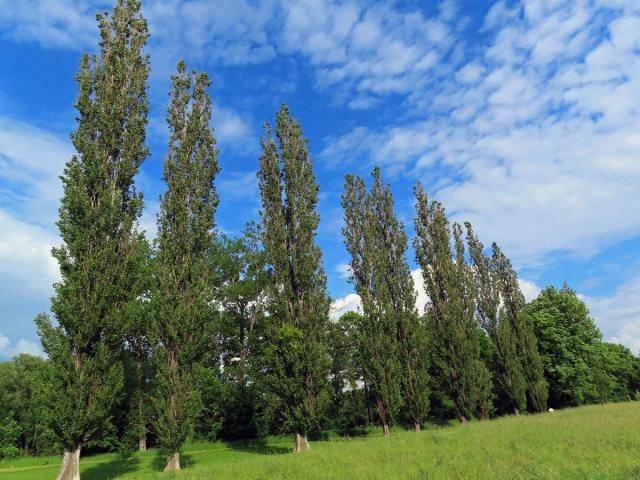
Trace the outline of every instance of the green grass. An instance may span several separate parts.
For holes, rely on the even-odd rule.
[[[366,438],[332,440],[312,443],[312,451],[297,455],[290,454],[293,439],[274,438],[262,444],[195,443],[185,446],[182,455],[184,470],[176,474],[159,473],[165,460],[154,450],[125,457],[109,454],[81,458],[83,480],[130,479],[284,479],[398,479],[640,479],[640,402],[590,406],[530,416],[512,417],[451,427],[436,427],[417,433],[394,429],[390,438],[373,435]],[[38,480],[55,478],[60,457],[42,457],[0,462],[0,480]]]

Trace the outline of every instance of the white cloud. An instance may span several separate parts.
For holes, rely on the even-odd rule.
[[[537,298],[542,289],[537,285],[533,282],[525,279],[519,278],[518,280],[520,288],[527,302],[530,302],[536,298]]]
[[[0,357],[11,358],[20,354],[28,354],[42,357],[46,357],[40,345],[31,341],[23,339],[19,339],[17,343],[13,345],[9,338],[2,334],[0,334]]]
[[[49,298],[53,292],[52,284],[59,279],[58,265],[51,255],[51,248],[60,244],[59,236],[53,227],[61,190],[59,176],[62,172],[65,161],[69,159],[73,152],[71,144],[46,131],[6,117],[0,117],[0,232],[0,301],[4,334],[14,338],[33,332],[32,318],[38,313],[49,310]],[[6,340],[3,350],[5,356],[22,351],[34,353],[33,345],[24,339],[13,345]]]
[[[594,319],[603,333],[605,340],[622,344],[628,347],[636,355],[640,355],[640,276],[635,276],[618,287],[610,297],[583,297],[589,308]]]
[[[429,19],[418,11],[400,13],[389,4],[349,2],[337,3],[326,0],[306,0],[299,2],[287,2],[283,32],[284,52],[305,54],[317,69],[318,81],[322,87],[338,87],[349,91],[347,105],[357,109],[367,108],[376,104],[376,97],[394,93],[406,94],[417,88],[430,84],[434,74],[431,70],[443,64],[439,62],[453,46],[451,3],[444,3],[439,16]],[[314,11],[317,15],[309,16],[308,11]]]
[[[347,280],[351,277],[351,267],[349,263],[343,262],[341,263],[340,263],[335,267],[335,271],[340,274],[340,278]]]
[[[222,148],[228,146],[237,150],[247,153],[256,151],[259,144],[253,134],[249,121],[241,114],[231,109],[214,105],[213,121],[216,138]]]
[[[350,293],[343,297],[335,299],[331,304],[330,313],[330,317],[332,320],[336,320],[345,313],[351,311],[360,312],[361,314],[362,308],[361,301],[359,295],[354,293]]]
[[[343,297],[340,297],[334,300],[331,305],[330,315],[332,319],[336,319],[346,312],[351,311],[362,312],[362,304],[359,295],[355,293],[350,293]],[[428,297],[425,291],[423,277],[420,269],[416,269],[410,272],[414,283],[414,288],[416,296],[416,307],[420,315],[424,313]],[[345,267],[344,272],[348,271],[348,264],[341,264],[335,269],[341,272],[344,270],[338,268]]]
[[[40,296],[51,292],[51,284],[59,278],[58,265],[51,255],[51,248],[59,243],[58,236],[43,228],[17,220],[6,212],[0,209],[0,224],[2,228],[2,234],[0,238],[0,281],[3,303],[13,301],[19,292],[29,292]],[[22,300],[28,302],[28,293]]]
[[[73,155],[73,148],[70,143],[49,132],[11,118],[0,116],[0,207],[9,208],[15,213],[40,225],[51,226],[57,214],[58,202],[62,192],[61,184],[58,178],[63,172],[64,164]]]
[[[410,272],[414,283],[414,288],[416,295],[416,307],[418,311],[421,315],[425,313],[425,308],[429,299],[424,287],[424,280],[421,269],[416,269]]]

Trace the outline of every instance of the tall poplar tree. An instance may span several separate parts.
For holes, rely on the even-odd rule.
[[[272,273],[271,287],[268,296],[270,321],[267,333],[266,363],[267,367],[266,382],[282,404],[282,410],[287,427],[296,433],[294,453],[309,449],[307,438],[309,432],[318,425],[317,396],[327,381],[329,367],[327,353],[327,327],[330,301],[326,291],[326,277],[322,264],[322,253],[315,240],[319,217],[316,211],[319,188],[314,174],[306,140],[303,135],[299,122],[292,118],[287,106],[283,104],[276,116],[275,139],[270,125],[265,126],[266,133],[261,142],[262,150],[258,175],[262,201],[263,243],[268,266]]]
[[[212,110],[210,98],[206,90],[211,84],[206,73],[188,72],[185,62],[181,61],[177,67],[177,74],[172,77],[171,103],[168,109],[167,118],[170,134],[168,155],[164,167],[164,179],[168,186],[162,197],[158,219],[156,317],[153,328],[160,397],[158,403],[159,413],[156,428],[161,445],[169,456],[165,470],[180,470],[179,450],[193,428],[193,422],[200,405],[199,393],[194,382],[194,372],[210,339],[208,332],[212,313],[213,289],[210,283],[211,272],[208,260],[208,253],[212,243],[214,216],[218,203],[214,182],[219,171],[215,141],[210,125]]]
[[[342,197],[345,225],[343,232],[345,245],[352,258],[350,264],[352,281],[363,305],[363,314],[358,323],[358,343],[360,351],[364,378],[368,385],[370,395],[373,397],[384,435],[389,435],[391,424],[397,414],[401,404],[401,398],[399,354],[396,319],[391,315],[387,315],[382,300],[384,290],[382,273],[376,261],[381,253],[377,251],[374,212],[363,178],[346,175],[345,190]]]
[[[417,184],[415,191],[417,210],[415,220],[416,235],[414,242],[417,259],[421,267],[425,283],[425,290],[429,297],[428,314],[430,321],[430,332],[435,350],[435,360],[443,376],[459,420],[464,423],[473,417],[486,418],[492,410],[491,397],[491,377],[480,356],[480,330],[475,320],[476,292],[471,270],[465,261],[465,252],[461,228],[457,223],[453,227],[453,253],[451,248],[452,236],[444,208],[439,202],[430,202],[421,186]]]
[[[122,308],[131,300],[135,266],[132,255],[137,222],[143,205],[142,197],[134,188],[134,177],[148,154],[145,142],[148,108],[147,92],[148,58],[143,52],[148,36],[147,23],[141,14],[139,0],[118,0],[111,16],[97,15],[100,33],[100,53],[92,56],[84,54],[77,77],[79,91],[76,103],[78,127],[71,136],[76,153],[66,165],[62,179],[64,190],[57,223],[63,242],[62,246],[51,251],[60,264],[61,280],[56,286],[51,308],[59,325],[53,326],[46,316],[39,316],[37,320],[41,340],[55,370],[51,380],[54,392],[49,408],[54,414],[54,429],[65,451],[58,479],[79,479],[79,459],[82,446],[95,435],[109,418],[109,412],[122,386],[122,366],[118,360],[122,338]]]
[[[481,324],[493,343],[497,358],[502,388],[507,398],[507,402],[514,414],[518,415],[526,406],[526,386],[525,370],[527,366],[523,361],[522,352],[518,347],[517,336],[512,319],[507,313],[506,306],[503,302],[502,283],[499,276],[498,267],[493,258],[485,255],[483,245],[474,233],[470,223],[466,221],[467,238],[471,260],[474,267],[474,274],[478,296],[477,309]]]
[[[409,267],[406,260],[407,238],[404,228],[395,215],[392,193],[389,187],[383,184],[379,168],[375,168],[372,174],[374,180],[371,190],[367,195],[363,179],[347,176],[342,204],[345,211],[345,243],[352,257],[351,268],[356,289],[363,299],[365,318],[361,325],[361,335],[363,346],[371,352],[366,357],[367,370],[377,399],[378,412],[382,422],[385,434],[389,434],[389,422],[397,409],[395,393],[399,384],[403,396],[407,414],[417,431],[428,413],[428,385],[426,339],[415,305],[415,293]],[[390,345],[378,344],[380,340],[389,342],[388,334],[396,338]],[[388,376],[396,370],[398,377],[393,379]]]
[[[492,243],[492,262],[495,269],[503,303],[504,315],[509,319],[516,341],[517,349],[520,353],[524,373],[526,380],[527,395],[531,409],[538,412],[546,411],[547,406],[548,386],[544,376],[544,367],[537,343],[534,326],[532,321],[525,311],[526,301],[520,289],[516,273],[509,260],[500,249],[497,244]]]

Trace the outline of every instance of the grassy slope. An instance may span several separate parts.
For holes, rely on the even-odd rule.
[[[312,451],[301,455],[288,454],[293,440],[275,438],[263,445],[222,444],[191,444],[184,449],[183,461],[188,467],[177,475],[157,473],[164,461],[155,450],[125,458],[110,454],[83,458],[81,462],[83,479],[180,479],[189,480],[214,478],[251,479],[274,478],[281,479],[370,478],[487,479],[534,479],[538,478],[579,479],[640,479],[640,402],[601,406],[591,406],[532,416],[510,417],[462,426],[429,429],[418,434],[395,429],[389,439],[375,436],[364,439],[338,440],[312,443]],[[0,478],[4,480],[34,480],[55,478],[60,458],[46,457],[0,462]]]

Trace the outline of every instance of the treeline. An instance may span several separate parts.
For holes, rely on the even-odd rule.
[[[167,456],[166,470],[180,469],[180,448],[188,438],[243,439],[278,434],[295,434],[294,452],[309,449],[308,437],[321,438],[329,434],[362,435],[375,423],[388,436],[395,425],[418,430],[428,422],[466,421],[589,403],[632,399],[640,388],[639,362],[625,347],[604,343],[583,302],[568,288],[549,288],[527,306],[511,263],[495,243],[488,252],[469,225],[450,224],[442,204],[428,199],[420,184],[415,188],[414,249],[429,300],[425,312],[419,312],[409,265],[409,236],[396,213],[391,190],[376,167],[369,189],[363,178],[347,175],[342,197],[344,242],[350,257],[351,279],[363,307],[332,322],[321,250],[315,240],[320,218],[317,212],[319,188],[301,125],[283,104],[261,139],[258,177],[262,206],[259,223],[249,222],[241,236],[228,238],[216,229],[218,153],[210,122],[213,115],[207,75],[179,63],[173,79],[167,116],[169,139],[163,178],[167,187],[161,198],[155,241],[150,245],[138,225],[144,202],[133,181],[149,152],[146,146],[148,57],[143,52],[149,34],[137,0],[118,0],[112,15],[98,15],[101,38],[99,55],[83,57],[78,75],[77,126],[71,137],[77,153],[67,164],[62,179],[64,190],[57,223],[64,244],[52,251],[62,271],[52,302],[53,320],[43,314],[35,318],[47,360],[23,355],[0,365],[0,444],[2,455],[64,453],[59,478],[78,478],[80,452],[161,447]]]

